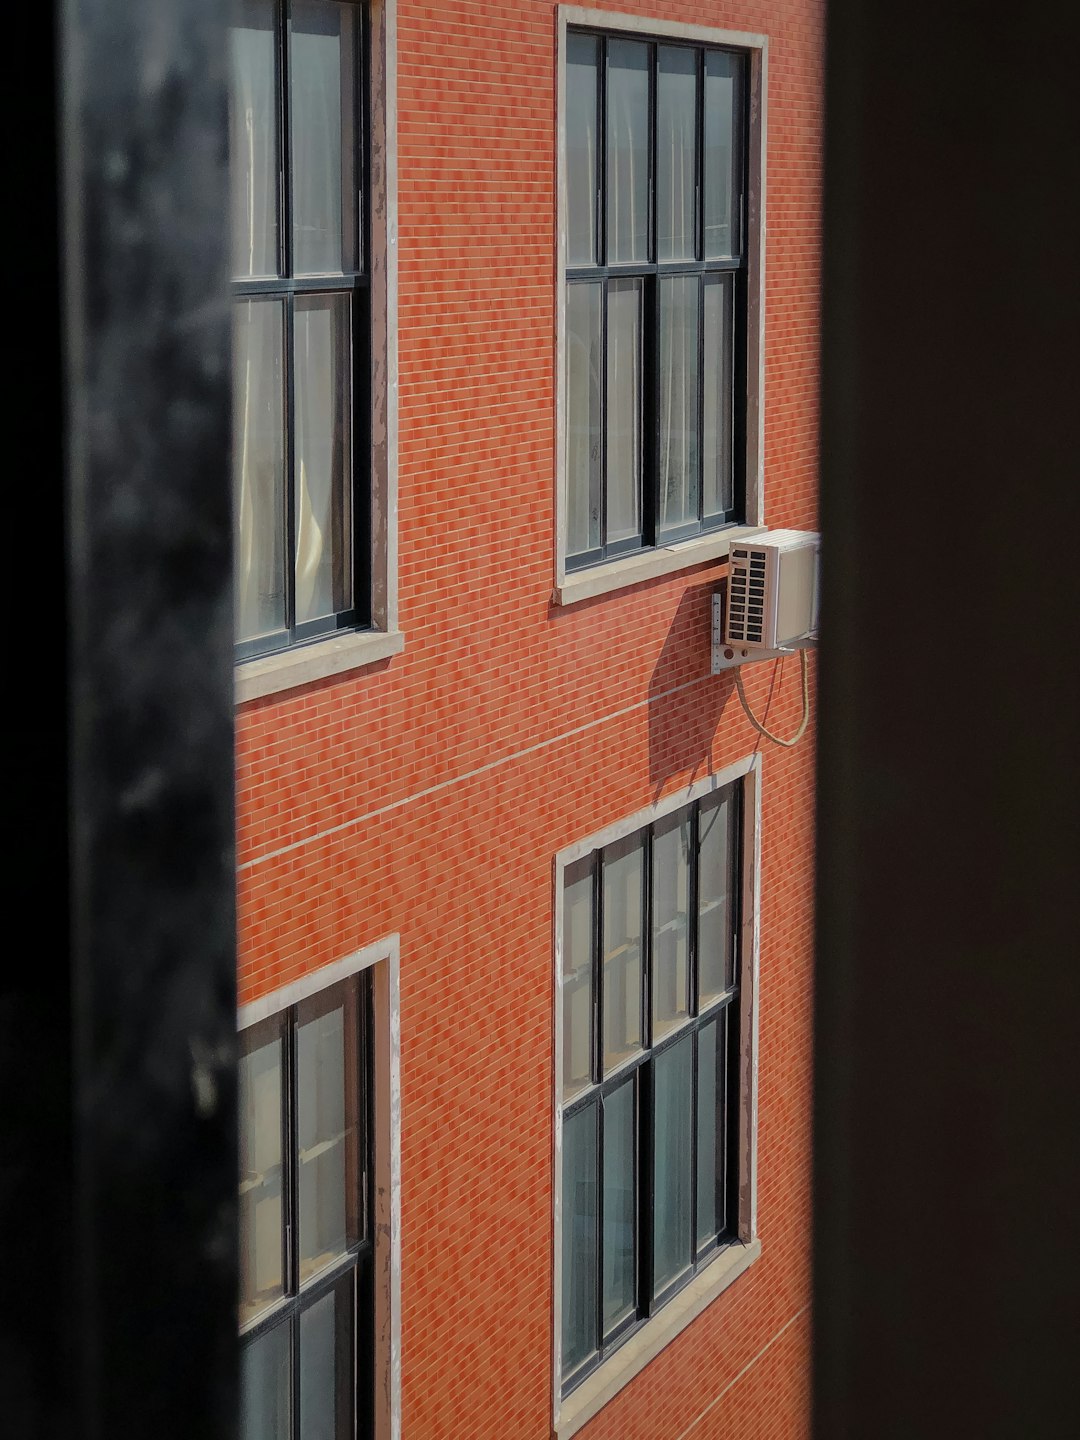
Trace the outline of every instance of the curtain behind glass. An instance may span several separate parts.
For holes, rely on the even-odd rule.
[[[682,47],[660,47],[658,51],[657,136],[657,248],[659,261],[693,260],[696,252],[695,225],[696,170],[697,51]]]
[[[570,33],[567,38],[566,102],[566,176],[568,207],[567,240],[567,262],[571,265],[588,265],[597,263],[597,188],[598,42],[594,37]]]
[[[353,97],[355,93],[355,7],[321,0],[293,0],[291,30],[291,132],[294,274],[337,273],[355,268],[357,219],[355,199]]]
[[[566,1099],[589,1084],[592,1071],[592,1047],[593,883],[591,859],[587,858],[568,868],[565,878],[563,915],[562,980],[563,1017],[563,1094]]]
[[[647,261],[649,169],[648,150],[649,115],[649,46],[640,43],[613,39],[608,42],[606,161],[607,217],[607,263]]]
[[[691,1261],[692,1053],[693,1035],[688,1035],[654,1059],[655,1111],[654,1188],[654,1287],[657,1292],[687,1268]]]
[[[738,57],[722,52],[710,51],[705,56],[705,75],[704,238],[706,259],[740,254],[739,211],[741,176],[738,160],[740,140],[739,111],[739,89],[740,63]]]
[[[281,629],[286,622],[285,548],[285,429],[283,387],[283,306],[278,300],[240,301],[233,308],[233,470],[235,546],[234,567],[236,639],[241,642]]]
[[[277,146],[275,26],[273,0],[238,0],[238,14],[229,36],[231,77],[230,94],[230,164],[232,271],[236,277],[273,276],[279,274],[278,245],[278,157]]]
[[[605,1336],[609,1334],[634,1313],[636,1306],[634,1141],[635,1133],[635,1080],[631,1079],[603,1101],[604,1131],[603,1166],[603,1323]]]
[[[597,1318],[597,1114],[595,1105],[590,1104],[563,1123],[563,1180],[561,1276],[562,1280],[562,1358],[564,1374],[569,1372],[595,1351]]]
[[[349,296],[334,294],[297,297],[295,308],[295,483],[296,539],[295,606],[297,624],[347,610],[352,604],[348,511],[349,440],[351,397],[349,354]]]
[[[240,1434],[243,1440],[288,1440],[290,1433],[290,1399],[291,1385],[290,1338],[288,1325],[280,1325],[242,1347],[240,1359]]]
[[[610,543],[637,537],[641,532],[642,397],[643,391],[642,350],[642,314],[643,282],[639,279],[611,280],[608,285],[606,484],[607,509],[605,541]]]
[[[573,284],[567,287],[566,324],[566,464],[568,500],[567,553],[573,556],[597,548],[601,542],[601,430],[602,342],[601,316],[602,286],[598,284]]]
[[[695,523],[699,517],[698,333],[698,302],[699,282],[696,276],[665,278],[659,281],[660,311],[660,532]]]

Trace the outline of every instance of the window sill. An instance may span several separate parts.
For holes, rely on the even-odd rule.
[[[293,689],[315,681],[341,675],[395,655],[404,650],[405,636],[399,631],[369,632],[342,634],[291,650],[241,663],[235,670],[235,700],[237,704]]]
[[[758,1258],[761,1252],[761,1241],[757,1239],[730,1245],[635,1335],[623,1345],[558,1407],[553,1434],[560,1440],[573,1436],[668,1344],[695,1319]]]
[[[675,545],[658,547],[613,561],[568,574],[554,589],[553,604],[566,606],[693,566],[726,557],[732,543],[764,532],[765,526],[733,526],[715,534],[696,537]]]

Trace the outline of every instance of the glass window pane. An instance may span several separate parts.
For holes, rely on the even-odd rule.
[[[660,47],[658,51],[657,136],[657,240],[658,258],[661,262],[696,258],[695,220],[696,177],[697,51],[684,47]]]
[[[333,1290],[303,1311],[300,1321],[300,1440],[336,1440],[339,1436],[353,1435],[352,1404],[354,1358],[352,1330],[354,1272],[350,1272]]]
[[[661,532],[697,522],[699,515],[698,341],[698,305],[699,281],[695,276],[664,279],[659,282],[660,308],[660,420],[659,451]]]
[[[356,1239],[357,1143],[357,1023],[353,989],[329,991],[338,1003],[314,1015],[301,1009],[297,1031],[297,1119],[300,1277],[302,1282],[344,1252]]]
[[[734,985],[734,904],[736,869],[736,802],[732,791],[726,791],[716,800],[701,805],[699,817],[698,930],[698,954],[699,994],[701,1006]]]
[[[297,624],[348,610],[352,604],[350,522],[350,412],[351,408],[350,299],[344,294],[298,296],[295,303],[295,515],[296,537],[295,603]]]
[[[563,1097],[568,1097],[590,1083],[592,1059],[593,951],[592,938],[593,916],[593,884],[592,861],[591,856],[567,868],[564,889],[562,968],[563,1021]]]
[[[642,935],[644,851],[640,833],[607,847],[603,853],[603,989],[604,1068],[607,1073],[642,1046],[641,979],[641,939]]]
[[[589,265],[597,262],[597,197],[598,43],[595,37],[571,33],[567,37],[566,110],[566,176],[568,207],[567,242],[567,260],[570,265]]]
[[[236,0],[236,22],[230,30],[230,168],[232,263],[233,275],[244,277],[278,275],[279,269],[278,207],[279,203],[278,122],[277,110],[275,8],[271,0]]]
[[[687,1035],[654,1059],[655,1148],[654,1158],[654,1290],[658,1291],[685,1270],[691,1261],[691,1219],[692,1035]]]
[[[643,282],[639,279],[610,281],[608,286],[606,483],[607,490],[606,541],[610,543],[639,536],[641,532],[642,394],[642,314]]]
[[[654,1042],[689,1016],[690,819],[689,813],[684,812],[657,823],[654,828],[652,854],[652,1009]]]
[[[606,181],[607,263],[642,262],[648,260],[649,124],[649,45],[611,38],[608,44],[606,158]]]
[[[268,1331],[255,1340],[242,1345],[240,1364],[240,1433],[243,1440],[288,1440],[290,1433],[290,1331],[287,1323]]]
[[[603,1319],[606,1336],[636,1310],[635,1277],[635,1186],[634,1182],[635,1082],[633,1078],[603,1101],[603,1226]]]
[[[562,1360],[564,1377],[597,1349],[598,1264],[597,1243],[597,1112],[595,1104],[590,1104],[563,1123],[562,1236],[561,1257],[562,1313]]]
[[[708,281],[704,289],[704,347],[703,479],[705,516],[712,516],[730,512],[734,505],[732,424],[733,374],[733,327],[732,280]]]
[[[705,145],[704,172],[705,203],[704,232],[706,258],[734,256],[741,252],[739,217],[742,179],[741,150],[741,127],[739,121],[740,61],[738,56],[711,50],[705,57]]]
[[[566,332],[566,463],[568,499],[567,554],[574,555],[598,548],[601,542],[601,422],[602,346],[601,313],[602,288],[601,284],[571,284],[567,291]]]
[[[357,178],[355,173],[356,7],[319,0],[294,0],[291,9],[290,85],[294,274],[323,274],[355,269],[358,220]]]
[[[282,1039],[271,1027],[260,1026],[242,1035],[239,1065],[239,1133],[240,1323],[246,1324],[284,1293],[283,1260]]]
[[[721,1187],[721,1167],[723,1155],[722,1106],[722,1087],[717,1085],[723,1074],[723,1048],[720,1042],[726,1017],[701,1027],[698,1038],[697,1139],[697,1245],[699,1249],[713,1240],[724,1227]]]
[[[283,390],[283,307],[279,301],[241,301],[233,308],[233,440],[235,623],[237,641],[244,641],[280,630],[286,623],[285,574],[285,424]]]

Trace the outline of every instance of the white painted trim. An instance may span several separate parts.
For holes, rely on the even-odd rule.
[[[633,814],[562,848],[553,861],[553,942],[552,1001],[554,1009],[553,1080],[553,1286],[552,1361],[555,1433],[563,1440],[578,1429],[756,1259],[760,1251],[757,1226],[758,993],[760,928],[761,800],[761,755],[756,751]],[[564,1402],[561,1398],[562,1248],[562,1102],[563,1026],[561,990],[564,877],[565,867],[637,831],[675,811],[740,779],[743,783],[743,898],[740,961],[740,1092],[739,1137],[740,1167],[738,1242],[729,1246],[668,1304]],[[625,1349],[626,1362],[618,1363]]]
[[[566,367],[565,320],[567,196],[566,191],[566,38],[568,26],[637,33],[659,38],[669,37],[742,49],[749,55],[749,102],[747,228],[747,283],[746,512],[744,534],[765,526],[765,454],[764,433],[765,365],[765,275],[768,35],[677,23],[562,4],[557,9],[556,67],[556,292],[555,495],[554,580],[555,603],[566,604],[697,563],[689,547],[668,547],[648,554],[662,555],[671,562],[645,574],[616,569],[619,562],[567,574],[565,563],[568,507],[565,466],[565,389]],[[596,587],[584,593],[589,580]],[[723,532],[729,542],[733,533]]]
[[[280,988],[238,1010],[238,1030],[243,1030],[365,970],[372,969],[374,1157],[373,1229],[375,1278],[375,1440],[401,1440],[401,1129],[399,937],[396,933]]]
[[[240,704],[269,695],[288,691],[319,680],[341,675],[391,657],[404,650],[405,638],[401,632],[386,633],[368,631],[339,633],[327,639],[245,662],[236,667],[234,685],[235,703]]]
[[[235,671],[235,704],[240,704],[364,667],[399,653],[405,647],[398,620],[398,201],[397,172],[397,0],[373,0],[369,7],[370,165],[368,203],[370,219],[371,371],[370,435],[371,547],[369,556],[372,630],[333,636],[327,640],[238,664]]]

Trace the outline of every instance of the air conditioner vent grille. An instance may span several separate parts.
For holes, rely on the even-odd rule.
[[[732,563],[729,584],[728,638],[734,643],[762,643],[765,618],[766,557],[763,551],[737,549],[732,552]]]

